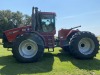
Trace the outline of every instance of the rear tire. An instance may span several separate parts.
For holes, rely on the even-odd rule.
[[[90,59],[94,57],[94,55],[95,57],[98,52],[99,48],[99,42],[95,36],[95,35],[89,32],[77,32],[79,33],[75,33],[72,37],[70,41],[70,52],[75,58],[84,59]]]
[[[30,36],[32,37],[26,36],[22,36],[18,38],[17,38],[15,42],[14,43],[13,50],[12,48],[13,52],[12,50],[13,55],[16,59],[18,61],[24,63],[36,62],[37,61],[43,56],[44,50],[44,46],[42,45],[37,44],[37,42],[33,39],[31,39],[35,37]]]
[[[68,52],[69,52],[69,46],[64,46],[62,47],[63,51]]]

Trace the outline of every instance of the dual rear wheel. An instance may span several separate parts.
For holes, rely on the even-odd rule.
[[[69,46],[65,48],[67,49],[64,50],[69,51],[69,53],[75,57],[75,58],[84,59],[90,59],[94,57],[95,57],[98,52],[99,48],[99,41],[98,41],[96,36],[95,38],[95,35],[90,32],[78,32],[76,33],[71,37],[69,42]]]

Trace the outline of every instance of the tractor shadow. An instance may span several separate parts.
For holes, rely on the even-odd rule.
[[[62,50],[59,51],[62,52],[56,55],[59,57],[59,58],[61,62],[70,61],[72,64],[80,69],[91,70],[100,70],[100,60],[95,58],[91,59],[85,60],[76,59],[69,54],[68,52],[66,53]],[[65,59],[65,57],[66,57],[66,58]]]
[[[40,73],[44,73],[52,71],[52,67],[54,60],[54,58],[52,54],[50,53],[45,53],[43,57],[40,61],[33,63],[20,63],[15,60],[12,56],[13,55],[9,56],[6,56],[0,57],[0,66],[4,66],[0,69],[0,75],[13,75],[28,74],[33,74]]]

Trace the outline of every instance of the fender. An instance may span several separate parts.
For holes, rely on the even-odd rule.
[[[45,46],[45,41],[44,37],[39,33],[34,31],[30,33],[34,33],[37,34],[40,38],[41,36],[41,40],[42,38],[44,44]]]
[[[44,37],[40,34],[37,32],[34,31],[30,32],[24,33],[17,37],[16,39],[22,37],[26,38],[26,39],[30,37],[31,38],[38,44],[41,45],[45,46]]]
[[[76,33],[80,31],[78,30],[72,30],[66,35],[66,39],[69,40],[70,40],[70,38]]]
[[[69,45],[70,38],[77,32],[79,32],[79,30],[75,30],[67,29],[63,29],[61,30],[60,30],[58,34],[59,40],[59,44],[61,47]]]

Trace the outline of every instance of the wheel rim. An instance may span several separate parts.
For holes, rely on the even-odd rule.
[[[79,50],[82,54],[86,55],[90,54],[94,51],[95,45],[92,39],[88,38],[82,38],[79,42],[78,46]]]
[[[22,57],[27,58],[31,58],[35,56],[38,50],[38,46],[37,46],[36,42],[32,41],[34,40],[27,39],[27,40],[22,41],[19,46],[19,52]]]

